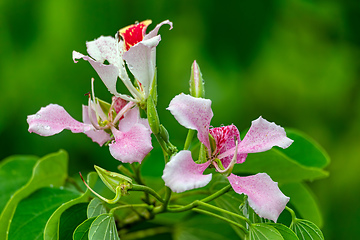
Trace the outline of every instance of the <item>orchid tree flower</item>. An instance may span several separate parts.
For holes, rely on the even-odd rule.
[[[276,223],[278,217],[285,207],[289,199],[280,190],[277,183],[272,180],[266,173],[261,173],[254,175],[245,177],[241,177],[231,173],[233,167],[235,163],[243,163],[246,159],[248,153],[253,153],[266,151],[270,149],[274,146],[285,148],[289,147],[293,141],[287,137],[284,129],[274,123],[271,123],[261,117],[253,121],[251,127],[242,141],[241,141],[239,132],[236,126],[232,125],[215,128],[210,128],[210,122],[213,115],[211,108],[211,101],[207,99],[193,97],[189,95],[181,94],[173,98],[168,108],[180,124],[189,129],[197,130],[197,137],[207,150],[207,154],[206,162],[198,164],[192,159],[191,152],[187,150],[183,150],[174,155],[166,165],[162,177],[168,187],[175,192],[181,192],[192,189],[202,187],[208,184],[212,178],[212,174],[203,175],[204,170],[211,165],[215,167],[217,171],[226,175],[232,187],[237,194],[247,194],[249,204],[259,216],[272,220]],[[212,146],[212,141],[217,146]]]
[[[50,136],[59,133],[65,129],[71,130],[74,133],[84,133],[101,146],[108,141],[111,155],[117,160],[128,163],[141,162],[148,153],[152,150],[151,137],[151,131],[146,119],[140,118],[139,108],[133,102],[129,102],[119,97],[113,96],[111,105],[96,98],[95,99],[93,88],[93,78],[92,80],[92,91],[93,99],[89,96],[88,106],[82,106],[83,122],[80,122],[71,117],[62,106],[55,104],[51,104],[42,108],[35,114],[27,116],[27,121],[29,125],[28,131],[36,133],[42,136]]]
[[[114,95],[128,101],[132,101],[138,103],[144,102],[148,97],[152,82],[155,76],[156,58],[156,47],[159,43],[161,38],[158,32],[161,26],[165,24],[170,25],[170,31],[172,28],[172,22],[166,20],[157,25],[153,30],[146,34],[146,28],[152,23],[151,19],[125,27],[121,29],[116,33],[115,38],[110,36],[102,36],[97,39],[86,43],[87,47],[87,51],[90,56],[86,56],[73,50],[73,59],[76,64],[78,59],[83,59],[89,62],[96,71],[110,92]],[[120,78],[133,97],[127,95],[118,93],[116,89],[116,83],[118,77]],[[129,70],[135,78],[137,87],[133,85],[127,73],[125,61]],[[108,64],[103,63],[107,60]]]

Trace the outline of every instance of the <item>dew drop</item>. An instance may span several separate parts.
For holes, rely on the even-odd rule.
[[[59,187],[61,191],[62,190],[65,188],[62,186]]]
[[[50,184],[50,187],[53,188],[53,184]]]
[[[37,115],[36,113],[34,118],[38,119],[41,118],[41,114],[37,113]]]
[[[44,129],[46,130],[50,130],[50,126],[46,125],[44,125]]]

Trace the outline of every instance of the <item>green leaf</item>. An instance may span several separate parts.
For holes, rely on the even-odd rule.
[[[32,194],[28,197],[24,199],[19,203],[17,207],[14,215],[12,219],[8,236],[8,239],[14,240],[33,239],[31,240],[43,239],[43,234],[45,225],[49,218],[56,209],[62,204],[72,199],[77,197],[79,194],[73,191],[61,188],[42,188]]]
[[[93,218],[89,218],[83,222],[79,225],[78,225],[73,234],[73,240],[86,240],[90,239],[88,237],[89,230],[92,223],[96,218],[97,217],[91,217]]]
[[[239,239],[238,235],[232,229],[229,224],[219,219],[200,214],[193,214],[192,217],[180,222],[180,223],[175,225],[173,236],[173,240],[201,240],[205,239],[210,240],[228,240]]]
[[[87,219],[86,214],[87,207],[88,203],[80,203],[75,205],[74,205],[64,211],[60,218],[59,235],[58,239],[61,240],[66,240],[71,239],[76,228],[80,224]]]
[[[286,226],[282,224],[278,223],[269,223],[267,224],[273,227],[282,235],[283,239],[288,240],[299,240],[295,233],[289,228]]]
[[[287,136],[291,139],[294,140],[293,144],[289,147],[285,149],[278,149],[290,158],[295,160],[304,166],[322,168],[326,167],[330,162],[330,158],[324,149],[314,140],[310,137],[306,135],[306,134],[294,129],[286,129]]]
[[[16,208],[19,202],[23,199],[27,197],[32,193],[41,188],[47,186],[52,186],[57,187],[63,185],[65,180],[67,177],[67,173],[68,157],[66,151],[60,150],[59,152],[47,155],[40,159],[35,165],[33,169],[31,177],[27,184],[22,187],[13,194],[7,203],[0,217],[0,239],[7,239],[7,233],[13,216]]]
[[[20,156],[12,156],[5,159],[1,162],[0,167],[0,214],[8,201],[11,197],[16,191],[27,183],[31,177],[32,173],[32,170],[38,159],[38,157],[32,156],[24,156],[18,155]]]
[[[236,175],[251,174],[256,174],[260,172],[265,172],[270,175],[273,180],[280,183],[297,182],[308,180],[312,180],[327,177],[328,173],[320,168],[314,167],[310,167],[302,165],[297,161],[289,157],[279,150],[275,148],[265,152],[252,154],[248,154],[247,160],[241,164],[236,164],[233,171]]]
[[[79,204],[77,203],[87,202],[90,194],[91,193],[89,189],[87,189],[85,193],[69,201],[62,204],[51,216],[48,220],[45,227],[44,232],[44,240],[55,240],[59,239],[59,228],[60,218],[63,212],[74,205]],[[90,172],[87,177],[87,181],[90,187],[94,186],[98,177],[96,173],[94,172]]]
[[[110,214],[108,213],[104,213],[106,214],[99,215],[94,221],[91,225],[90,228],[88,238],[89,236],[89,240],[102,240],[100,239],[107,240],[120,240],[117,231],[114,217]]]
[[[90,218],[95,217],[107,212],[107,211],[103,203],[100,199],[96,198],[93,198],[90,202],[87,209],[87,217]]]
[[[324,237],[320,229],[313,223],[307,220],[297,219],[296,219],[290,227],[295,233],[298,236],[299,240],[324,240]]]
[[[281,188],[284,194],[290,197],[290,203],[292,204],[303,219],[307,219],[316,224],[316,225],[321,227],[323,225],[323,221],[322,216],[316,201],[314,195],[311,191],[305,184],[301,183],[291,183],[287,184],[281,185]]]
[[[284,239],[280,233],[273,227],[264,223],[255,223],[257,224],[252,224],[250,228],[249,235],[246,236],[245,240],[284,240]]]

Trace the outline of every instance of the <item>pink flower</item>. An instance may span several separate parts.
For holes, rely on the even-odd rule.
[[[172,30],[172,23],[168,20],[164,21],[159,24],[150,32],[146,35],[146,30],[149,24],[151,24],[151,20],[147,20],[142,22],[134,24],[119,30],[116,34],[115,38],[108,36],[102,36],[95,40],[86,43],[87,47],[87,51],[90,56],[86,56],[73,50],[73,59],[75,63],[81,58],[90,62],[110,92],[117,97],[120,97],[128,101],[139,102],[145,101],[148,97],[152,82],[155,74],[156,60],[156,47],[159,43],[161,39],[160,35],[157,35],[161,26],[165,24],[169,24]],[[133,97],[118,93],[116,89],[116,83],[119,76]],[[138,88],[133,85],[127,73],[125,66],[125,62],[133,75],[137,81]],[[105,60],[110,64],[104,64]]]
[[[113,97],[111,105],[107,106],[104,102],[100,101],[94,97],[92,101],[89,96],[89,102],[88,106],[83,106],[83,123],[72,118],[63,107],[56,104],[51,104],[42,108],[35,114],[27,116],[27,121],[29,125],[29,133],[33,132],[43,136],[50,136],[59,133],[66,128],[74,133],[84,133],[101,146],[105,143],[111,141],[109,145],[110,153],[114,158],[123,162],[133,163],[134,162],[141,162],[148,153],[152,150],[151,137],[151,131],[146,119],[140,118],[139,109],[133,102],[128,102],[118,97]]]
[[[175,97],[171,102],[168,108],[180,124],[190,129],[197,130],[197,136],[200,141],[207,148],[207,162],[200,164],[195,163],[191,156],[191,152],[186,150],[182,150],[171,158],[170,162],[166,164],[162,178],[167,186],[175,192],[181,192],[192,189],[202,187],[208,184],[212,178],[212,174],[203,175],[204,170],[211,164],[220,172],[228,175],[228,179],[235,192],[242,194],[246,194],[250,205],[259,216],[270,219],[276,222],[279,215],[285,207],[289,199],[280,190],[276,182],[272,181],[270,177],[265,173],[260,173],[252,176],[242,177],[237,176],[231,173],[232,168],[235,163],[243,163],[246,159],[248,153],[253,153],[266,151],[270,149],[274,146],[285,148],[289,147],[293,141],[287,137],[283,128],[260,117],[252,122],[252,126],[242,141],[241,141],[238,129],[233,125],[210,129],[210,122],[213,115],[211,108],[211,101],[207,99],[193,97],[189,95],[181,94]],[[216,142],[216,147],[211,147],[209,137],[209,133]]]

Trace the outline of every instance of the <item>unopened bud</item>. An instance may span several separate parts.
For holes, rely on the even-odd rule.
[[[147,100],[147,116],[149,124],[150,127],[153,134],[157,135],[160,131],[160,123],[158,115],[155,104],[152,97],[149,97]]]
[[[201,98],[199,97],[204,98],[205,96],[204,80],[203,80],[201,72],[199,66],[196,61],[195,59],[194,61],[191,68],[191,75],[189,85],[190,83],[190,95],[194,97]]]
[[[116,192],[116,188],[120,186],[124,192],[125,193],[128,189],[132,187],[132,179],[128,177],[121,174],[115,172],[111,172],[104,169],[95,165],[94,167],[99,176],[103,182],[109,189],[115,193]]]

